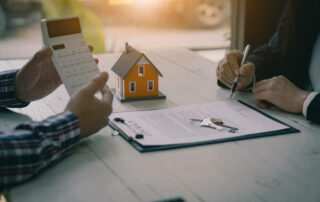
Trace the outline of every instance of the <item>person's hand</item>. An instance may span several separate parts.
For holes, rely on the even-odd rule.
[[[51,48],[45,48],[45,49],[38,51],[28,63],[21,69],[17,72],[15,79],[15,90],[17,99],[21,101],[27,102],[37,100],[42,98],[46,96],[55,90],[58,86],[62,84],[62,82],[51,59],[52,53]],[[93,47],[89,46],[89,50],[93,51]],[[97,64],[99,62],[95,59]]]
[[[302,113],[304,101],[305,101],[309,94],[309,92],[300,89],[290,82],[286,77],[282,76],[278,76],[270,79],[263,80],[257,83],[253,89],[254,97],[256,103],[259,107],[263,108],[267,108],[268,106],[267,102],[272,104],[286,111],[294,113]]]
[[[227,53],[226,53],[225,57],[220,61],[216,70],[216,75],[218,80],[228,87],[231,88],[234,80],[236,76],[240,75],[240,78],[238,82],[237,89],[242,89],[248,87],[252,82],[254,77],[255,69],[255,65],[252,63],[245,63],[240,69],[240,64],[243,56],[242,52],[241,52],[237,50],[233,50]]]
[[[98,75],[86,85],[79,89],[71,98],[67,105],[65,110],[73,113],[79,118],[81,135],[82,138],[90,135],[97,132],[108,124],[108,117],[112,111],[112,104],[113,96],[106,84],[109,75],[105,72],[98,74]],[[95,98],[95,92],[100,91],[102,95],[101,99]]]

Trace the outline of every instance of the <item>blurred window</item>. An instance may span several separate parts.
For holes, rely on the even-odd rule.
[[[43,18],[53,18],[67,16],[80,16],[82,30],[88,44],[94,45],[94,54],[110,52],[119,52],[124,51],[124,46],[125,42],[129,42],[129,44],[138,49],[177,48],[187,48],[191,50],[200,51],[219,49],[227,49],[230,45],[230,0],[0,0],[0,59],[21,58],[29,58],[38,50],[42,48],[42,36],[40,28],[40,20]]]

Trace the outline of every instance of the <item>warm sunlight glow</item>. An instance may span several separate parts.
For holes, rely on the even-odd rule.
[[[133,0],[109,0],[109,5],[119,5],[128,4],[132,4],[133,2]]]
[[[136,3],[143,4],[153,4],[159,1],[157,0],[136,0]]]
[[[137,5],[142,6],[154,5],[158,3],[170,1],[182,1],[180,0],[108,0],[110,6],[111,5],[120,5],[133,4]]]

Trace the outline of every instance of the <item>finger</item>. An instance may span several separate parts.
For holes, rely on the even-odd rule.
[[[272,81],[269,79],[265,79],[267,80],[263,80],[256,83],[253,89],[253,90],[257,90],[258,92],[258,90],[267,88],[268,84]]]
[[[55,67],[52,65],[50,69],[50,70],[53,80],[57,86],[61,85],[62,83],[61,77],[60,76],[57,72]]]
[[[103,120],[104,120],[102,124],[102,128],[106,127],[108,125],[109,121],[107,118],[103,118]]]
[[[254,99],[257,100],[261,100],[266,101],[272,103],[273,98],[274,96],[273,97],[273,92],[269,90],[265,90],[257,93],[254,93]]]
[[[235,75],[232,70],[229,63],[227,61],[223,60],[224,61],[221,61],[217,69],[217,74],[220,81],[223,77],[224,79],[225,80],[229,82],[227,83],[231,83],[233,80],[235,76]]]
[[[99,112],[99,117],[102,117],[98,120],[100,120],[99,122],[100,128],[103,128],[108,125],[109,121],[108,117],[112,112],[112,108],[111,106],[108,110],[104,110],[102,107],[101,112],[100,114]]]
[[[88,45],[89,50],[92,52],[94,51],[94,47],[92,45]]]
[[[94,59],[96,64],[99,64],[99,60],[96,58]]]
[[[260,93],[264,91],[268,90],[266,85],[262,86],[255,87],[257,86],[255,86],[252,90],[253,93],[256,94]]]
[[[242,59],[243,55],[244,54],[240,51],[236,49],[234,49],[229,52],[231,53],[237,58],[238,62]]]
[[[266,109],[270,106],[268,105],[267,105],[265,101],[259,100],[255,100],[256,105],[261,108]]]
[[[239,71],[241,76],[251,76],[251,75],[253,76],[255,71],[255,67],[253,63],[247,63],[245,64],[241,67]]]
[[[107,86],[106,85],[104,86],[100,89],[101,94],[103,95],[107,90]]]
[[[259,94],[254,94],[254,100],[257,106],[261,108],[264,108],[264,110],[267,106],[263,103],[265,103],[263,100],[259,99]]]
[[[235,89],[246,89],[250,87],[252,82],[251,80],[249,83],[248,79],[249,80],[248,78],[240,77],[237,84],[237,88]]]
[[[102,72],[99,74],[93,79],[84,87],[84,91],[90,95],[92,95],[92,96],[99,90],[103,88],[103,87],[106,83],[108,79],[108,73],[104,72]]]
[[[51,48],[48,48],[48,47],[44,49],[43,48],[43,52],[46,57],[51,57],[52,56],[52,52]]]
[[[266,101],[260,101],[260,103],[263,107],[268,108],[271,106],[271,103],[270,103]]]
[[[216,77],[219,78],[220,74],[220,69],[221,61],[220,61],[216,68]]]
[[[245,89],[248,88],[248,85],[245,86],[241,81],[240,79],[237,84],[236,90]],[[241,78],[240,78],[241,79]]]
[[[238,60],[239,52],[234,50],[235,51],[232,51],[226,54],[226,56],[225,56],[234,74],[237,75],[239,74],[239,62]]]
[[[223,75],[227,78],[225,79],[230,83],[232,83],[234,79],[236,76],[233,71],[231,67],[231,65],[226,65],[229,67],[225,68],[224,67],[224,71]]]
[[[232,51],[237,58],[238,60],[238,62],[242,59],[243,55],[244,54],[240,51],[235,49],[233,50]]]
[[[260,86],[256,86],[252,89],[252,93],[253,91],[254,96],[259,94],[260,93],[264,91],[267,91],[268,90],[267,85],[258,85]]]
[[[58,85],[62,84],[62,81],[60,76],[57,71],[55,66],[51,59],[46,62],[48,63],[44,65],[44,68],[49,68],[46,71],[46,73],[51,74],[51,76],[56,84]]]
[[[238,82],[238,87],[241,89],[246,89],[250,87],[251,89],[255,86],[251,86],[253,85],[254,75],[254,67],[244,66],[240,68],[240,78]]]
[[[232,83],[228,81],[224,78],[220,78],[222,79],[219,79],[224,85],[230,88],[231,88]]]
[[[113,95],[109,88],[106,86],[105,87],[103,90],[102,95],[102,99],[101,99],[103,103],[108,105],[111,106],[113,101]]]
[[[51,48],[47,48],[49,47],[45,48],[39,51],[34,55],[33,59],[39,61],[43,61],[47,58],[50,58],[52,56],[52,52]]]

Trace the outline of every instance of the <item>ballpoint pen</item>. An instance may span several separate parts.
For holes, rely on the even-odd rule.
[[[244,50],[242,60],[240,66],[240,68],[246,63],[247,59],[251,46],[249,44],[247,45],[246,46]],[[232,85],[231,92],[229,99],[231,99],[235,91],[238,84],[238,82],[240,78],[240,77],[241,76],[237,75],[234,80]]]

